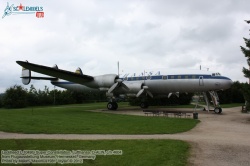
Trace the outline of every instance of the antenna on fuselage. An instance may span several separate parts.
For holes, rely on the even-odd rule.
[[[119,73],[119,61],[117,62],[118,70],[118,78],[120,76]]]

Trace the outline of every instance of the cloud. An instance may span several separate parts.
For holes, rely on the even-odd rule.
[[[57,63],[60,68],[73,71],[80,66],[85,74],[94,75],[110,73],[117,73],[117,61],[120,61],[121,70],[142,71],[146,68],[192,68],[199,69],[200,65],[211,70],[218,71],[228,76],[234,80],[246,81],[242,73],[242,67],[247,65],[244,57],[239,48],[240,45],[244,46],[243,37],[248,37],[250,27],[243,20],[250,18],[249,10],[250,2],[243,0],[201,1],[197,0],[191,1],[171,1],[167,0],[151,1],[147,0],[143,1],[116,1],[112,0],[106,1],[82,1],[78,0],[68,1],[32,1],[23,0],[22,5],[40,5],[44,7],[45,17],[39,19],[34,16],[28,15],[12,15],[0,20],[0,63],[1,67],[0,72],[1,76],[0,87],[0,93],[12,84],[21,84],[20,75],[22,68],[15,63],[16,60],[28,60],[31,62],[51,66]],[[43,82],[35,81],[34,83],[39,87],[43,88],[45,84],[49,85],[49,82]],[[0,13],[4,11],[7,1],[0,2]],[[8,3],[19,4],[13,1]]]

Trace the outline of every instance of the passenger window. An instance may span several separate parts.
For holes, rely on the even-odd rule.
[[[167,76],[162,76],[163,81],[164,80],[167,79]]]

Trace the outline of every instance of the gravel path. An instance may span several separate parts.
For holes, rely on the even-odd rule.
[[[240,106],[235,108],[223,109],[223,114],[219,115],[213,113],[199,112],[199,119],[202,121],[195,128],[185,133],[173,134],[140,135],[105,135],[95,134],[91,135],[79,134],[24,134],[10,133],[0,132],[0,139],[55,139],[78,140],[87,140],[110,139],[175,139],[182,140],[186,141],[190,143],[192,147],[191,154],[189,161],[190,165],[203,166],[217,165],[222,166],[250,166],[250,114],[242,114],[240,111]],[[122,111],[119,113],[139,115],[143,115],[141,111]]]

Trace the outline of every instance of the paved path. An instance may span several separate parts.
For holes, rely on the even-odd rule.
[[[105,135],[95,134],[91,135],[79,134],[21,134],[0,132],[0,139],[55,139],[78,140],[120,139],[175,139],[182,140],[190,142],[192,146],[191,155],[190,160],[189,158],[190,165],[205,166],[215,165],[226,166],[240,166],[238,165],[246,166],[250,165],[250,114],[244,114],[240,113],[240,107],[235,107],[237,108],[224,109],[223,114],[219,115],[212,113],[206,113],[202,112],[199,114],[199,118],[201,121],[195,128],[187,132],[176,134],[167,134],[145,135]],[[143,115],[140,111],[121,111],[120,113]],[[108,111],[107,111],[107,113],[113,113]]]

